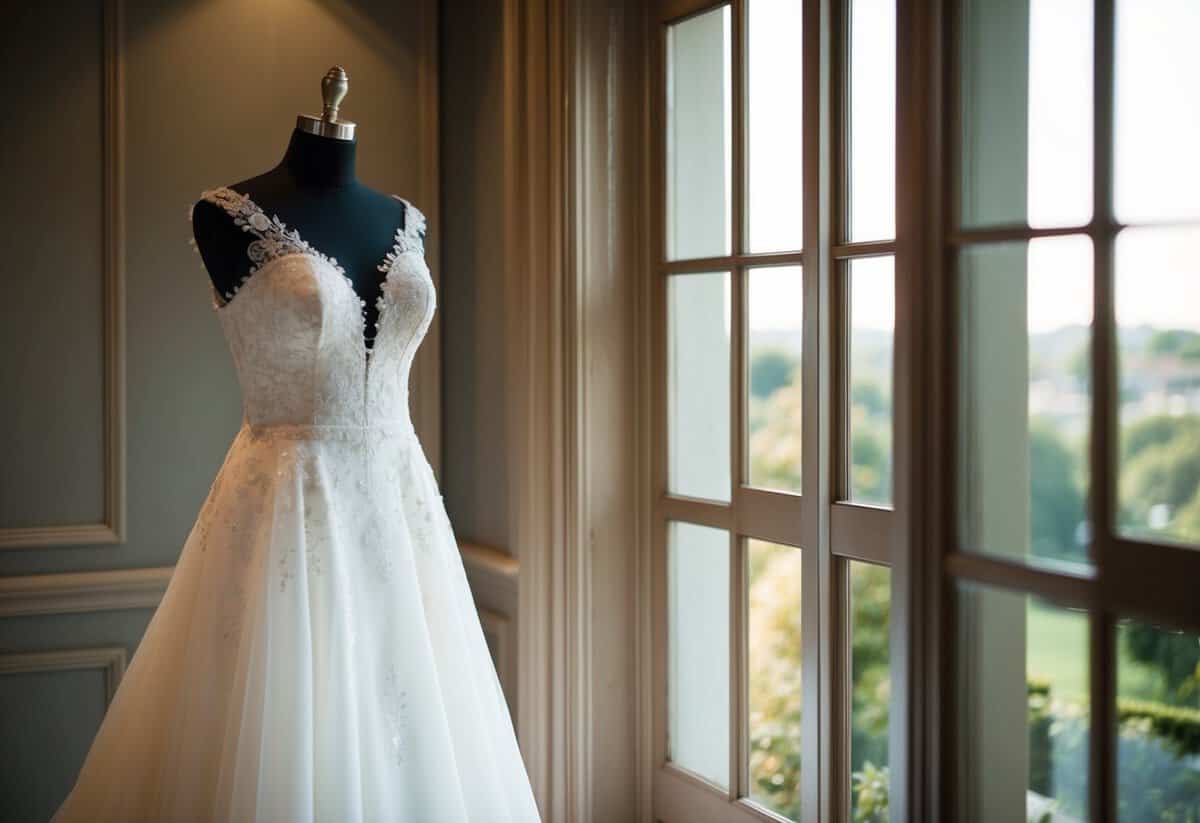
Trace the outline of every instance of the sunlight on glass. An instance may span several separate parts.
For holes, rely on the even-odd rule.
[[[979,585],[959,583],[958,666],[957,694],[960,706],[960,731],[957,743],[959,819],[987,823],[1015,821],[1086,821],[1088,811],[1089,669],[1089,625],[1086,613],[1059,608],[1029,596]]]
[[[890,695],[890,655],[889,651],[891,571],[888,567],[848,560],[850,581],[851,657],[851,740],[850,755],[852,820],[866,822],[888,820],[889,801],[888,730]]]
[[[1195,0],[1117,0],[1116,9],[1114,206],[1117,218],[1125,222],[1200,218],[1200,91],[1197,86],[1200,70],[1200,4]]]
[[[896,44],[895,0],[851,0],[850,9],[849,125],[850,138],[849,155],[850,206],[848,239],[852,241],[884,240],[895,237],[895,138]]]
[[[668,278],[667,380],[668,466],[668,491],[678,495],[728,501],[731,494],[730,457],[730,286],[728,273],[675,274]]]
[[[1090,361],[1092,306],[1092,252],[1090,239],[1080,235],[971,247],[962,252],[959,262],[960,325],[959,404],[961,540],[965,549],[1039,563],[1088,563],[1089,530],[1086,505],[1089,481]]]
[[[1130,536],[1200,545],[1200,227],[1127,229],[1118,234],[1115,255],[1119,379],[1120,461],[1118,525],[1121,531]]]
[[[802,653],[801,620],[801,549],[749,539],[747,546],[747,632],[750,798],[777,813],[794,820],[800,819],[801,717],[801,673]]]
[[[1091,0],[1031,0],[1027,3],[997,3],[992,0],[960,0],[961,26],[960,60],[961,222],[966,227],[1028,223],[1034,227],[1086,225],[1092,214],[1093,16]]]
[[[1118,626],[1117,717],[1119,724],[1117,747],[1117,819],[1123,823],[1192,821],[1200,814],[1200,635],[1132,621],[1122,621]]]
[[[801,386],[803,283],[801,266],[752,268],[748,272],[748,353],[747,375],[748,391],[746,412],[748,483],[753,486],[796,492],[801,490],[802,403]]]
[[[855,502],[877,505],[890,505],[892,497],[892,387],[894,324],[894,257],[884,256],[852,260],[848,264],[849,319],[848,364],[848,387],[849,499]]]
[[[670,761],[724,788],[729,785],[729,571],[729,535],[727,531],[680,522],[669,523],[668,574],[668,741]]]
[[[730,8],[726,6],[689,18],[667,28],[667,184],[666,255],[670,260],[724,255],[730,252],[732,119],[731,106]]]
[[[746,13],[748,26],[747,69],[747,247],[750,252],[770,252],[801,249],[802,243],[802,95],[801,0],[749,0]]]

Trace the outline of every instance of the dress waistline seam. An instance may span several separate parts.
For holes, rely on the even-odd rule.
[[[392,421],[370,424],[251,423],[243,419],[241,430],[252,439],[280,438],[302,440],[347,439],[376,436],[407,436],[415,433],[411,421]]]

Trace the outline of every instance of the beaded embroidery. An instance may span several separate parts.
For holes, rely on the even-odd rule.
[[[200,198],[221,207],[233,218],[234,224],[256,236],[247,247],[247,253],[252,263],[248,273],[242,276],[232,290],[224,293],[223,298],[212,285],[214,311],[229,304],[254,273],[273,261],[294,254],[308,255],[323,261],[339,274],[360,306],[364,356],[370,358],[373,347],[365,345],[367,340],[374,340],[375,334],[366,335],[366,301],[356,293],[353,281],[334,257],[327,255],[303,239],[296,228],[290,228],[276,215],[270,216],[248,196],[225,186],[202,191]],[[427,224],[425,216],[406,199],[392,193],[404,206],[403,225],[395,230],[393,246],[376,268],[389,276],[401,255],[411,252],[424,253],[424,240]],[[374,303],[380,318],[373,326],[378,331],[386,304],[384,288]],[[195,203],[188,206],[189,223],[193,220]],[[188,241],[195,252],[200,253],[193,235]]]

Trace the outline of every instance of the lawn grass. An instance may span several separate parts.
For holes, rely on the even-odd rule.
[[[1031,600],[1027,609],[1027,675],[1048,679],[1052,685],[1052,694],[1057,697],[1086,700],[1088,693],[1088,620],[1084,613],[1051,607]],[[1155,701],[1162,700],[1163,684],[1162,675],[1152,667],[1130,659],[1122,644],[1118,644],[1118,691],[1120,696]]]

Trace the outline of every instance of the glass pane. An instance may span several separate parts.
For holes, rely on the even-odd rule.
[[[674,494],[725,501],[730,500],[730,279],[728,273],[672,275],[668,280],[667,390],[668,414],[668,490]]]
[[[1118,528],[1127,535],[1200,545],[1200,228],[1125,229],[1117,236],[1115,305],[1118,333],[1120,388],[1120,463]]]
[[[729,536],[727,531],[674,521],[669,526],[668,589],[668,744],[670,761],[724,788],[728,788],[730,747],[729,644]]]
[[[1200,67],[1200,4],[1192,0],[1118,0],[1116,16],[1114,206],[1118,219],[1129,222],[1200,217],[1200,151]]]
[[[801,674],[802,652],[801,623],[801,551],[797,548],[749,539],[747,547],[748,624],[747,631],[750,798],[778,813],[797,821],[800,816],[801,715]]]
[[[755,486],[797,492],[801,491],[801,383],[803,282],[801,266],[751,268],[748,273],[748,393],[746,415],[748,446],[748,484]]]
[[[1200,635],[1129,621],[1118,625],[1117,711],[1119,727],[1117,750],[1118,787],[1118,819],[1124,823],[1191,821],[1200,820]]]
[[[894,324],[894,257],[854,259],[848,265],[849,318],[848,365],[849,394],[848,439],[850,450],[849,498],[856,502],[886,506],[891,504],[892,458],[892,381]]]
[[[961,129],[961,223],[968,227],[1028,222],[1033,227],[1086,225],[1092,214],[1092,0],[1031,0],[1019,3],[998,3],[993,0],[959,0],[962,16],[960,113]]]
[[[752,252],[799,250],[802,246],[802,102],[801,5],[800,0],[750,0],[747,10],[748,35],[747,66],[747,188],[748,206],[747,249]]]
[[[856,241],[891,239],[895,236],[895,121],[896,55],[895,0],[853,0],[850,6],[849,126],[849,240]]]
[[[853,821],[887,821],[889,805],[888,729],[890,696],[889,630],[891,572],[887,567],[849,560],[851,612],[851,660],[852,682],[851,707],[851,804]]]
[[[961,541],[965,549],[1039,563],[1087,563],[1089,534],[1086,505],[1089,480],[1090,357],[1092,309],[1092,249],[1087,237],[1073,236],[973,247],[962,252],[959,262],[960,323],[959,418]]]
[[[727,255],[730,251],[731,205],[731,156],[732,146],[730,48],[730,8],[725,6],[671,25],[667,33],[667,186],[666,253],[669,260]]]
[[[1089,630],[1087,614],[1052,606],[1029,596],[965,583],[959,587],[958,687],[959,705],[958,774],[959,819],[985,823],[1017,821],[1080,821],[1088,819]]]

